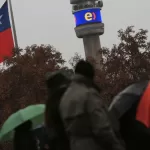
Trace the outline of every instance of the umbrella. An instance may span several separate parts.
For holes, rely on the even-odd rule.
[[[114,98],[112,102],[109,107],[109,111],[110,115],[111,115],[115,116],[116,120],[117,120],[127,112],[132,106],[134,104],[139,101],[144,92],[148,85],[149,81],[147,80],[145,81],[139,82],[131,85],[126,88],[116,96]]]
[[[35,127],[39,124],[41,124],[44,120],[44,116],[45,106],[44,104],[40,104],[38,105],[32,105],[18,111],[10,116],[5,122],[2,127],[0,131],[0,141],[4,141],[9,140],[13,138],[14,129],[18,126],[25,122],[29,120],[31,120],[33,124],[33,127]]]

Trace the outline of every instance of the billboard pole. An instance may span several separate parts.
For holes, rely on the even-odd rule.
[[[101,52],[100,54],[100,50],[101,48],[99,35],[90,35],[92,36],[87,36],[83,38],[83,41],[85,53],[86,58],[93,57],[96,62],[96,68],[98,69],[102,69],[101,63],[102,57]]]
[[[93,58],[96,62],[96,69],[102,69],[102,65],[101,63],[102,59],[101,50],[100,37],[98,37],[104,33],[104,23],[102,23],[101,12],[102,6],[103,8],[103,4],[102,0],[70,0],[70,4],[72,4],[72,13],[74,14],[76,22],[75,32],[77,37],[83,39],[83,41],[85,53],[86,58],[90,58],[89,57]]]

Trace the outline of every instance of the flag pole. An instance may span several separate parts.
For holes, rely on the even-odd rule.
[[[12,25],[13,35],[14,39],[15,47],[16,48],[18,49],[19,47],[18,46],[18,42],[17,37],[15,24],[13,12],[11,0],[7,0],[9,6],[10,14],[11,21]]]

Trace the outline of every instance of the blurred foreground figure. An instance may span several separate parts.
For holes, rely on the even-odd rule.
[[[14,144],[13,142],[14,146],[14,150],[38,150],[36,145],[36,141],[31,130],[32,130],[32,122],[30,121],[25,122],[24,124],[22,124],[15,129]]]
[[[32,129],[34,136],[35,136],[38,149],[43,150],[50,150],[49,139],[47,131],[43,123],[42,125],[41,125],[37,127],[33,130]]]
[[[118,94],[114,99],[111,104],[109,108],[110,115],[113,117],[112,121],[114,125],[116,132],[120,132],[126,144],[127,150],[149,150],[150,148],[150,85],[149,81],[142,81],[144,82],[139,82],[131,85]]]
[[[51,150],[70,150],[70,146],[68,138],[64,128],[64,125],[61,118],[59,110],[59,106],[61,98],[68,87],[70,83],[70,78],[62,71],[57,71],[53,73],[51,73],[48,75],[46,83],[48,88],[48,98],[46,102],[45,121],[46,125],[49,135],[49,145]]]
[[[125,150],[117,139],[114,133],[110,124],[109,119],[107,114],[107,110],[104,105],[100,97],[100,90],[98,86],[93,81],[95,74],[93,66],[89,63],[85,61],[81,60],[76,66],[75,69],[75,73],[69,86],[66,90],[60,102],[60,113],[63,120],[64,126],[64,128],[69,139],[70,145],[71,150]]]

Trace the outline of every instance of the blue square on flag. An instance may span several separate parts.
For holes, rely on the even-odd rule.
[[[0,32],[4,31],[9,28],[11,27],[10,24],[9,15],[8,10],[8,6],[6,1],[0,9]]]

